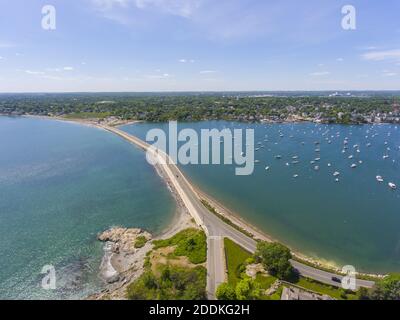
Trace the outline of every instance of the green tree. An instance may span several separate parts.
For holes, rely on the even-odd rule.
[[[236,294],[235,290],[230,284],[226,283],[222,283],[217,289],[216,294],[216,296],[218,300],[236,300]]]
[[[250,278],[246,278],[237,283],[235,291],[237,300],[255,300],[259,299],[261,294],[260,289],[257,283],[256,283]]]
[[[375,285],[375,287],[371,290],[369,295],[370,299],[375,300],[400,300],[400,274],[391,274]]]
[[[260,242],[257,246],[257,250],[256,254],[259,258],[268,272],[272,275],[280,279],[286,280],[292,278],[294,274],[293,268],[289,261],[292,257],[289,249],[283,245],[278,243],[274,243]]]
[[[359,301],[360,300],[368,300],[370,299],[369,294],[369,290],[367,288],[361,287],[358,291],[357,293]]]

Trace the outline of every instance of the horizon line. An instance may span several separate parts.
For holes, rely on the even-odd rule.
[[[324,90],[165,90],[143,91],[15,91],[1,92],[0,90],[0,95],[15,94],[90,94],[103,93],[124,94],[128,94],[133,93],[137,94],[144,93],[148,94],[149,93],[266,93],[299,92],[400,92],[400,89],[348,89],[350,90],[342,89],[328,89]]]

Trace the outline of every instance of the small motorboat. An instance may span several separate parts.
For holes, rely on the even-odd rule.
[[[389,182],[388,185],[392,190],[396,190],[397,188],[396,184],[395,184],[391,182]]]
[[[378,175],[377,177],[376,175],[376,180],[379,182],[383,182],[384,181],[383,177]]]

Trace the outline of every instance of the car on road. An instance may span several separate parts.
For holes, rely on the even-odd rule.
[[[336,277],[332,277],[331,280],[338,283],[341,283],[342,281],[340,278]]]

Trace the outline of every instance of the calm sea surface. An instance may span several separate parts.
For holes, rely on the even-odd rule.
[[[103,254],[102,244],[96,240],[96,234],[112,226],[141,227],[158,233],[170,223],[175,211],[175,203],[163,181],[146,161],[143,152],[121,139],[109,133],[92,128],[54,121],[24,118],[0,117],[0,299],[44,299],[64,299],[81,298],[101,288],[104,284],[98,277],[99,268]],[[54,265],[57,274],[56,290],[45,291],[41,288],[42,268],[46,265]]]
[[[258,160],[254,174],[246,177],[235,176],[234,166],[226,165],[190,165],[181,167],[195,184],[257,227],[293,248],[311,256],[340,265],[354,265],[358,271],[379,272],[400,271],[400,128],[392,125],[368,125],[356,126],[301,124],[249,124],[214,121],[215,122],[187,123],[180,125],[181,128],[193,128],[198,132],[204,128],[251,128],[255,130],[256,141],[259,151],[255,151],[255,159]],[[154,124],[143,123],[123,127],[126,131],[144,139],[148,130],[154,128],[167,129],[167,124]],[[393,192],[388,186],[389,181],[398,185],[399,189]],[[378,174],[384,178],[384,182],[380,183],[375,179]],[[336,171],[340,173],[338,183],[333,175]],[[283,159],[277,160],[275,155],[281,155]],[[344,140],[348,141],[346,150]],[[354,163],[357,167],[351,168]]]

